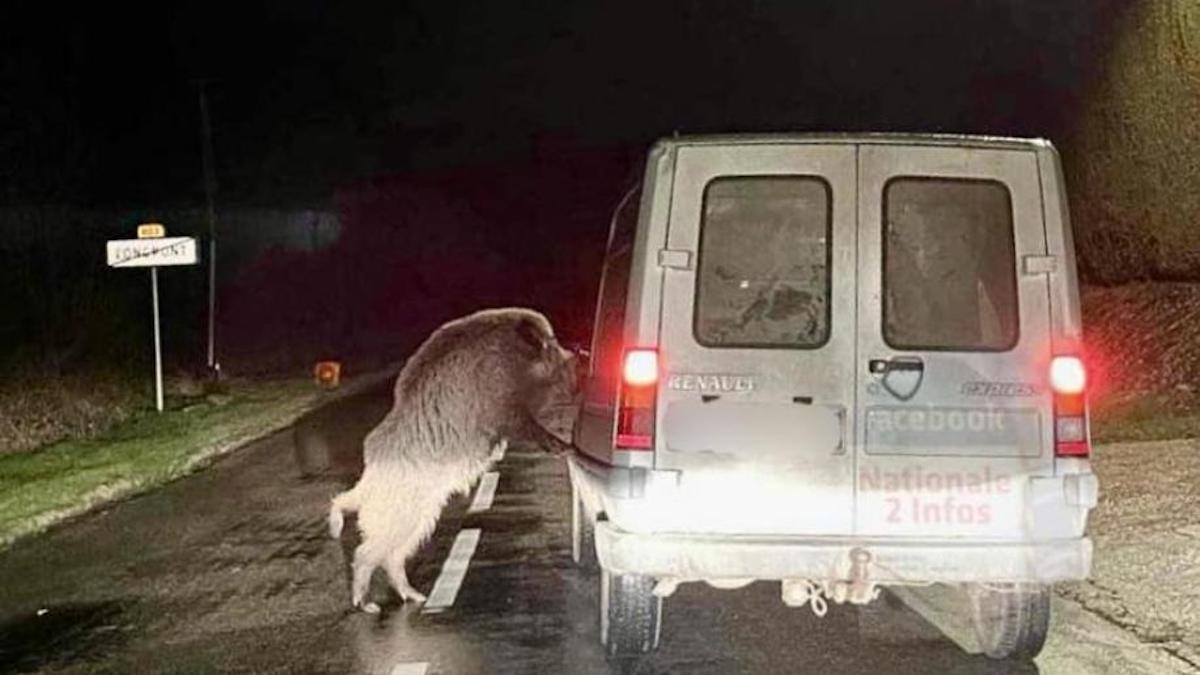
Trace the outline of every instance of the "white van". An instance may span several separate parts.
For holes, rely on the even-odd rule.
[[[779,580],[783,602],[823,612],[827,602],[867,604],[886,586],[952,583],[969,591],[980,644],[992,658],[1033,658],[1044,643],[1049,617],[1049,584],[1088,577],[1093,547],[1083,531],[1099,487],[1091,469],[1075,259],[1059,157],[1047,141],[940,135],[779,135],[676,138],[661,141],[650,152],[643,179],[621,202],[613,216],[595,320],[590,366],[570,459],[576,561],[601,567],[601,639],[610,655],[645,653],[657,647],[663,601],[680,583],[698,581],[729,589],[758,580]]]

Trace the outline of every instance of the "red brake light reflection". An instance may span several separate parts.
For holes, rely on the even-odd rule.
[[[1059,394],[1081,394],[1086,388],[1086,370],[1081,359],[1076,356],[1058,356],[1052,360],[1050,368],[1050,381],[1053,391]]]

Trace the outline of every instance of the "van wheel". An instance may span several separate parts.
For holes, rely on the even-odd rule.
[[[595,527],[593,518],[588,513],[582,501],[573,487],[572,508],[572,557],[575,563],[585,572],[589,574],[594,573],[599,569],[595,546]]]
[[[1032,660],[1041,652],[1047,636],[1050,616],[1050,594],[1047,588],[1039,587],[1020,589],[996,589],[976,587],[969,589],[972,611],[972,618],[977,638],[984,653],[992,659],[1011,660]]]
[[[604,571],[601,575],[601,642],[605,647],[606,655],[611,658],[635,656],[652,652],[658,645],[661,625],[662,599],[653,594],[655,579],[644,575],[617,575]]]

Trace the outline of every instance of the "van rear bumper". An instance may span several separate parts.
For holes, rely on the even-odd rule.
[[[915,537],[698,534],[656,528],[655,503],[670,503],[680,480],[679,472],[605,465],[579,453],[568,457],[572,483],[592,513],[606,512],[610,519],[595,523],[596,549],[601,566],[613,573],[633,573],[681,580],[746,579],[849,579],[852,550],[869,553],[868,576],[880,584],[919,584],[933,582],[1049,583],[1087,579],[1092,569],[1093,543],[1087,536],[1053,536],[1028,540],[919,538]],[[1062,484],[1046,480],[1048,488],[1035,494],[1054,492],[1055,499],[1065,499]]]
[[[596,549],[601,566],[613,573],[633,573],[684,580],[721,579],[846,579],[850,576],[851,552],[860,549],[870,554],[868,576],[880,584],[917,584],[935,582],[1049,583],[1087,579],[1092,567],[1093,545],[1088,537],[1076,536],[1019,541],[977,539],[973,540],[863,536],[796,536],[700,534],[656,530],[649,526],[631,532],[617,523],[647,524],[639,516],[658,497],[669,496],[678,487],[678,472],[606,465],[576,453],[568,461],[573,484],[593,513],[605,511],[613,518],[595,523]]]
[[[597,556],[603,568],[614,574],[640,574],[683,581],[725,579],[850,579],[851,551],[865,551],[870,555],[866,577],[880,584],[964,583],[971,582],[1052,583],[1086,578],[1090,573],[1093,548],[1090,538],[1015,543],[1003,542],[954,542],[857,538],[815,538],[732,536],[625,532],[604,520],[595,526]]]

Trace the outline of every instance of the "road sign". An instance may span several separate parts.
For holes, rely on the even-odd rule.
[[[138,239],[158,238],[162,238],[166,236],[166,231],[164,226],[159,223],[146,223],[138,226],[137,231],[137,235]]]
[[[196,240],[190,237],[168,237],[148,239],[112,240],[107,242],[107,264],[111,267],[152,267],[197,264],[198,260]]]
[[[195,265],[198,261],[196,239],[189,237],[164,238],[165,229],[161,224],[151,223],[138,226],[139,239],[127,240],[111,240],[107,242],[107,264],[111,267],[150,267],[151,276],[152,306],[154,330],[156,408],[160,413],[163,409],[163,387],[161,337],[159,313],[158,266]]]

